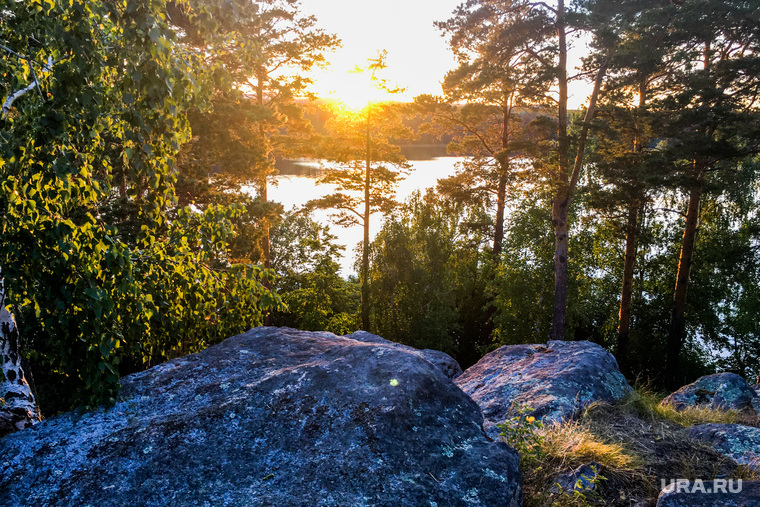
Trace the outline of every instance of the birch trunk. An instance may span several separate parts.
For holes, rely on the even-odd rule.
[[[13,316],[5,306],[5,296],[4,287],[0,281],[0,351],[2,375],[0,386],[0,416],[0,437],[12,432],[29,427],[40,421],[40,412],[33,394],[21,365],[21,358],[19,348],[19,333]]]

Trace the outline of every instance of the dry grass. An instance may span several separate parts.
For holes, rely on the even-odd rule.
[[[680,412],[669,405],[660,404],[655,407],[655,412],[660,416],[676,423],[684,427],[688,427],[700,424],[713,423],[720,423],[733,424],[737,422],[739,417],[739,412],[734,410],[725,411],[706,407],[688,407]]]
[[[628,470],[641,464],[638,457],[630,453],[619,443],[613,443],[603,440],[582,423],[576,422],[570,422],[565,424],[545,428],[539,432],[543,438],[542,451],[547,456],[571,467],[594,461],[607,468],[619,470]]]
[[[676,410],[673,406],[662,403],[664,396],[655,393],[645,387],[639,387],[618,403],[622,406],[633,408],[643,417],[651,419],[661,419],[673,422],[683,427],[688,427],[700,424],[713,423],[720,423],[731,424],[738,423],[743,414],[735,410],[724,410],[705,407],[688,407],[683,410]]]
[[[641,473],[642,460],[623,445],[593,431],[591,424],[585,418],[579,421],[550,426],[537,430],[540,444],[534,455],[532,462],[525,463],[523,468],[524,478],[525,503],[526,507],[536,507],[581,506],[602,504],[601,499],[585,499],[579,496],[565,495],[550,492],[558,476],[571,471],[584,464],[595,462],[601,465],[601,475],[605,478],[600,481],[600,487],[606,488],[608,483],[628,483]]]

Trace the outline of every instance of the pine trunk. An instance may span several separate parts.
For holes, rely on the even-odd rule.
[[[568,293],[568,271],[567,267],[569,230],[568,221],[568,211],[569,203],[568,199],[561,199],[557,198],[552,205],[552,220],[555,231],[555,248],[554,263],[555,285],[554,296],[553,319],[551,339],[556,340],[565,340],[566,312]]]
[[[628,370],[628,352],[634,270],[637,254],[639,209],[642,205],[644,199],[638,199],[633,196],[628,202],[628,211],[625,229],[626,233],[625,252],[623,275],[619,314],[618,337],[616,355],[621,369],[625,374]],[[641,121],[645,111],[647,96],[647,78],[643,77],[639,83],[639,89],[638,120]],[[643,150],[644,140],[642,133],[642,126],[638,124],[634,141],[634,153],[640,154]],[[641,198],[641,193],[638,189],[638,180],[635,176],[632,181],[635,192]]]
[[[637,253],[638,227],[638,204],[634,199],[628,202],[628,213],[626,227],[625,253],[622,286],[619,313],[618,338],[616,356],[622,371],[627,372],[628,368],[628,363],[627,359],[628,353],[629,336],[634,269]]]
[[[558,26],[560,51],[559,106],[558,130],[559,158],[559,188],[552,204],[552,221],[555,231],[555,251],[554,260],[555,288],[551,337],[554,340],[565,340],[568,287],[569,211],[573,195],[579,179],[582,167],[588,135],[589,126],[596,112],[596,105],[607,69],[607,64],[602,65],[598,70],[592,93],[578,140],[577,152],[572,171],[568,178],[569,161],[568,157],[567,118],[567,53],[563,12],[564,2],[559,0]]]
[[[262,220],[262,231],[261,246],[264,267],[268,270],[271,266],[270,225],[268,215]],[[265,108],[264,98],[265,70],[261,67],[257,80],[256,96],[257,104],[260,108]],[[268,202],[268,179],[269,166],[266,166],[259,182],[259,193],[260,197],[264,203]],[[259,133],[262,146],[268,147],[264,125],[259,121]],[[268,150],[265,154],[266,164],[269,164],[269,154]],[[265,286],[270,289],[269,282],[265,280]]]
[[[502,112],[502,121],[501,140],[502,154],[498,161],[499,165],[499,177],[497,189],[497,205],[494,236],[493,251],[494,262],[498,265],[500,257],[504,235],[504,229],[506,201],[506,190],[509,174],[509,161],[507,151],[509,147],[510,137],[510,124],[512,105],[512,98],[508,97]]]
[[[262,234],[261,245],[263,262],[265,269],[271,269],[271,254],[270,231],[270,225],[268,217],[265,217],[262,223]],[[264,176],[261,181],[259,189],[259,194],[261,198],[265,203],[268,202],[268,185],[266,176]],[[265,280],[265,285],[269,288],[269,282]]]
[[[504,235],[505,210],[506,204],[506,188],[508,176],[508,162],[500,162],[500,173],[497,191],[497,204],[495,225],[493,249],[493,254],[494,262],[498,264],[500,257]]]
[[[555,248],[554,263],[555,287],[551,339],[556,340],[564,340],[566,324],[567,287],[568,222],[569,195],[567,191],[567,181],[569,170],[569,143],[567,129],[568,80],[567,75],[567,52],[564,5],[564,0],[558,0],[557,15],[557,31],[559,47],[558,78],[559,99],[558,104],[558,155],[559,163],[558,172],[560,188],[552,204],[552,220],[555,231]]]
[[[364,230],[362,252],[361,281],[361,329],[369,332],[370,322],[370,301],[369,278],[369,234],[371,209],[370,202],[371,176],[371,134],[370,130],[371,124],[370,108],[368,104],[367,109],[366,138],[366,161],[365,174],[364,197],[364,209],[363,224]]]
[[[40,420],[40,413],[34,396],[25,376],[19,349],[19,333],[13,316],[5,307],[4,288],[0,284],[0,354],[2,374],[0,386],[0,416],[0,437],[12,432],[29,427]]]
[[[680,386],[682,379],[680,357],[684,342],[685,332],[685,316],[687,292],[695,247],[698,227],[700,203],[704,182],[704,175],[700,173],[690,190],[687,214],[681,246],[673,304],[670,321],[666,361],[666,369],[669,386],[674,388]]]

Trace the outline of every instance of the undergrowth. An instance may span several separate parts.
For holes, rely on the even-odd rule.
[[[704,443],[692,439],[682,430],[693,425],[707,423],[735,423],[759,426],[757,416],[738,412],[699,408],[678,411],[661,403],[663,397],[644,387],[639,387],[615,404],[595,403],[588,407],[577,420],[558,425],[545,425],[532,416],[530,407],[513,406],[512,416],[500,426],[503,438],[520,452],[526,507],[585,507],[598,505],[629,506],[641,501],[654,501],[658,496],[662,480],[683,478],[708,480],[719,477],[748,480],[760,480],[760,474],[747,467],[739,466]],[[571,472],[580,466],[594,462],[602,468],[586,487],[564,491],[557,487],[557,477]]]

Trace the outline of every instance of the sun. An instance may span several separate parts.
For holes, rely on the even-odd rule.
[[[363,109],[370,103],[374,104],[393,100],[393,96],[376,84],[368,73],[353,70],[332,72],[319,76],[319,80],[315,83],[318,94],[321,98],[332,99],[339,103],[346,109],[353,111],[358,111]]]

